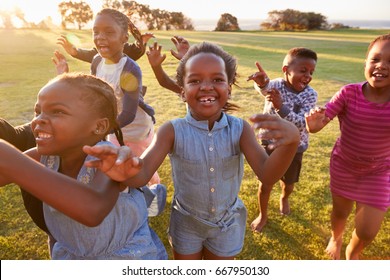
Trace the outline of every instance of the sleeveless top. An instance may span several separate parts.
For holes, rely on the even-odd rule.
[[[50,232],[56,241],[52,251],[52,259],[153,259],[166,258],[166,254],[165,249],[155,233],[149,227],[147,209],[143,193],[136,189],[128,188],[130,189],[120,193],[116,204],[100,225],[93,227],[88,227],[72,219],[48,205],[43,203],[45,221]],[[89,185],[93,179],[96,169],[83,166],[79,172],[77,180],[85,184],[85,187],[94,187]],[[53,170],[58,171],[60,164],[60,158],[57,156],[42,156],[41,161],[44,165]],[[93,157],[88,156],[85,161],[93,159]],[[100,143],[110,143],[105,141]]]
[[[243,120],[233,116],[223,113],[222,118],[209,130],[207,121],[197,121],[188,112],[185,118],[176,119],[171,121],[174,128],[175,137],[173,151],[169,155],[171,163],[174,186],[174,208],[186,215],[190,215],[206,223],[217,223],[225,219],[232,209],[239,206],[244,207],[238,196],[243,174],[243,156],[240,150],[239,142],[243,129]]]

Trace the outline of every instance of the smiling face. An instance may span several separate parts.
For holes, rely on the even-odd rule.
[[[309,58],[295,58],[288,66],[284,65],[282,69],[288,87],[292,90],[298,93],[305,89],[306,86],[311,82],[316,66],[316,60]]]
[[[198,120],[209,120],[209,125],[213,125],[214,121],[219,120],[221,116],[222,109],[226,104],[230,95],[231,87],[228,82],[225,66],[223,59],[211,53],[199,53],[189,59],[188,60],[185,66],[183,84],[183,91],[182,96],[183,100],[187,102],[192,116]]]
[[[36,141],[38,152],[45,155],[80,155],[83,146],[87,144],[94,145],[99,139],[95,132],[99,124],[100,119],[97,112],[82,98],[82,94],[87,94],[79,88],[81,87],[71,86],[67,82],[60,81],[55,81],[47,85],[40,90],[35,107],[35,116],[32,122],[32,128]]]
[[[123,55],[123,48],[124,44],[128,41],[128,35],[119,24],[115,21],[113,17],[107,14],[101,14],[96,16],[94,23],[93,30],[93,37],[94,43],[99,53],[102,57],[111,61],[114,63],[117,63]]]
[[[369,84],[374,88],[381,88],[390,87],[390,40],[382,40],[376,42],[372,47],[369,52],[366,59],[365,66],[365,77]]]

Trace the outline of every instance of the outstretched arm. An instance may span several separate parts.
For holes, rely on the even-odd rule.
[[[97,54],[97,50],[95,48],[89,49],[80,49],[75,46],[69,41],[67,36],[65,35],[61,35],[57,40],[57,44],[61,45],[68,54],[77,59],[87,62],[91,63],[93,59],[93,57]]]
[[[29,156],[23,154],[14,147],[0,139],[0,185],[8,184],[12,182],[18,185],[26,191],[75,220],[88,226],[96,226],[101,223],[115,205],[120,189],[119,183],[113,181],[101,172],[97,172],[91,184],[93,188],[85,186],[84,184],[72,178],[56,172],[44,166],[35,160],[40,158],[35,148],[27,152]],[[23,171],[23,176],[19,176],[22,169]]]
[[[325,112],[326,108],[322,107],[317,107],[313,109],[311,109],[309,114],[305,116],[306,124],[306,129],[311,133],[315,133],[319,131],[327,125],[330,121],[330,120],[325,114]]]
[[[151,46],[149,47],[149,51],[146,53],[150,64],[157,80],[161,86],[176,93],[180,93],[181,89],[177,83],[172,79],[168,76],[162,67],[162,64],[166,57],[166,55],[161,53],[162,48],[163,47],[156,42]]]

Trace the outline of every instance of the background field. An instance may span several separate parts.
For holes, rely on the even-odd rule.
[[[318,65],[311,85],[319,92],[319,104],[322,105],[344,84],[362,81],[365,52],[369,42],[378,35],[388,33],[390,30],[352,30],[346,31],[292,32],[250,32],[228,33],[206,32],[155,32],[156,40],[162,45],[167,57],[164,66],[167,72],[173,76],[177,62],[168,52],[172,45],[169,38],[178,34],[186,37],[192,44],[204,41],[215,42],[238,58],[239,87],[233,89],[233,101],[241,107],[240,111],[234,114],[245,119],[254,113],[261,112],[263,107],[263,100],[253,89],[252,83],[246,81],[246,77],[256,71],[254,61],[259,61],[270,77],[275,78],[281,76],[281,64],[284,56],[288,49],[298,46],[304,46],[315,50],[319,57]],[[248,209],[247,229],[244,248],[236,259],[303,260],[327,259],[323,252],[330,234],[330,221],[331,199],[328,187],[329,181],[328,167],[330,151],[339,133],[337,119],[318,134],[311,135],[310,146],[304,157],[301,178],[291,198],[292,214],[286,218],[279,215],[279,202],[280,188],[276,184],[270,200],[269,221],[262,234],[253,234],[248,226],[257,215],[258,211],[256,195],[258,186],[257,178],[246,164],[240,195]],[[8,120],[15,125],[30,121],[37,92],[55,73],[51,58],[53,50],[61,48],[55,44],[59,34],[71,34],[62,31],[0,30],[0,116]],[[46,236],[32,222],[24,209],[18,186],[10,185],[0,189],[0,259],[48,259]],[[148,88],[145,100],[156,109],[156,128],[169,119],[185,116],[185,106],[176,95],[160,87],[156,81],[145,56],[138,61],[143,71],[143,82]],[[168,186],[169,196],[166,209],[161,216],[150,219],[150,223],[163,241],[171,257],[170,247],[166,235],[169,219],[172,185],[169,162],[167,158],[159,170],[163,183]],[[390,259],[390,213],[388,213],[376,239],[365,251],[362,257],[366,259]],[[93,47],[90,31],[72,31],[78,38],[77,45],[81,47]],[[90,72],[88,64],[69,58],[70,70],[75,71]],[[351,233],[353,220],[352,214],[348,224],[342,252],[343,254]]]

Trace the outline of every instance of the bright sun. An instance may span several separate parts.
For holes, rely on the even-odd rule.
[[[26,21],[31,22],[38,23],[43,20],[50,16],[54,22],[59,22],[60,16],[58,9],[58,4],[62,0],[55,1],[57,0],[36,0],[32,1],[18,0],[0,0],[0,11],[5,11],[11,13],[19,8],[23,13]]]

